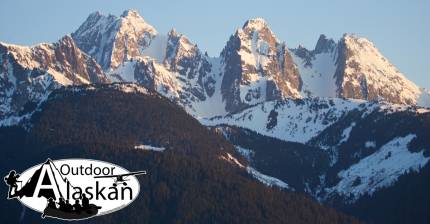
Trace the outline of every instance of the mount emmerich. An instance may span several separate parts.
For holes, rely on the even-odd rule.
[[[10,115],[17,115],[27,102],[37,102],[41,97],[42,93],[63,85],[105,82],[136,82],[156,91],[181,105],[191,114],[198,117],[210,117],[239,111],[250,106],[263,102],[288,98],[325,97],[360,99],[371,101],[385,101],[391,103],[424,106],[430,106],[430,94],[410,81],[391,64],[369,40],[346,34],[338,42],[321,35],[314,50],[308,50],[302,47],[289,49],[285,42],[278,40],[265,20],[260,18],[250,19],[230,37],[221,53],[218,57],[210,57],[189,40],[186,36],[173,29],[165,35],[161,34],[134,10],[127,10],[121,16],[103,15],[98,12],[92,13],[76,31],[54,44],[42,44],[31,48],[5,44],[1,44],[1,85],[3,92],[0,100],[3,102],[0,115],[4,118]],[[40,80],[51,76],[54,84],[47,82],[39,85]]]
[[[373,43],[365,38],[347,34],[336,41],[321,34],[313,50],[302,47],[292,48],[277,38],[264,19],[258,18],[248,20],[230,36],[218,57],[209,56],[186,36],[173,29],[165,34],[159,32],[134,10],[127,10],[120,16],[92,13],[76,31],[51,44],[44,43],[31,47],[0,43],[0,126],[20,125],[30,132],[38,113],[44,110],[42,105],[51,105],[51,114],[59,110],[59,120],[74,128],[91,123],[96,130],[101,127],[93,117],[100,115],[109,123],[114,120],[109,130],[131,133],[123,136],[146,135],[148,126],[135,125],[144,116],[150,130],[166,134],[159,142],[179,149],[193,144],[177,139],[187,137],[206,145],[201,138],[203,131],[209,129],[232,150],[243,155],[240,162],[230,153],[219,157],[248,171],[265,184],[305,193],[320,201],[375,223],[383,223],[388,216],[412,217],[428,221],[428,198],[430,139],[428,128],[430,124],[430,92],[413,83],[383,56]],[[163,124],[168,116],[178,134],[173,137],[158,125]],[[184,112],[178,106],[182,108],[196,119],[171,120]],[[59,97],[62,93],[71,111],[55,105],[64,105]],[[71,136],[94,136],[89,132],[70,135],[63,139],[69,141]],[[141,96],[153,103],[137,105]],[[48,115],[46,122],[56,126],[55,119]],[[202,129],[185,130],[189,123]],[[90,116],[69,112],[83,110]],[[98,135],[102,137],[112,132],[99,131]],[[138,93],[151,93],[154,97],[146,97]],[[45,136],[51,138],[50,129],[44,131]],[[76,126],[68,119],[75,116]],[[88,106],[93,106],[94,110],[87,111]],[[213,148],[223,150],[218,144]],[[406,203],[385,203],[402,201]],[[371,215],[370,210],[378,212]],[[146,136],[152,138],[158,134]],[[89,100],[84,102],[75,99]]]

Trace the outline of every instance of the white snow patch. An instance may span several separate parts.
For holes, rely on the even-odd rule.
[[[113,86],[115,87],[115,88],[126,93],[136,93],[147,94],[149,93],[147,89],[142,86],[141,86],[134,84],[118,84]]]
[[[404,137],[399,137],[395,138],[383,146],[377,151],[367,157],[362,159],[357,163],[353,165],[346,170],[339,172],[338,175],[341,179],[337,185],[328,189],[328,192],[335,192],[341,195],[352,196],[353,201],[366,194],[371,195],[376,191],[381,188],[390,186],[397,181],[398,177],[405,173],[412,171],[417,171],[426,164],[430,158],[424,157],[423,152],[410,152],[408,149],[408,144],[417,136],[413,134],[410,134]]]
[[[128,61],[120,65],[114,70],[107,73],[107,77],[108,76],[110,80],[117,82],[136,82],[136,80],[134,74],[135,69],[136,61]]]
[[[54,80],[59,83],[65,86],[70,85],[71,85],[74,83],[63,75],[65,74],[63,74],[54,70],[50,68],[47,70],[47,74],[48,73],[53,76]]]
[[[164,35],[158,35],[152,39],[148,47],[142,50],[141,51],[143,56],[148,56],[155,59],[157,63],[163,63],[164,60],[166,55],[166,50],[168,38]]]
[[[264,184],[268,186],[275,186],[281,188],[287,189],[291,189],[292,190],[289,185],[281,180],[278,179],[271,176],[270,176],[263,174],[255,169],[251,167],[246,167],[248,173],[249,173],[255,178]]]
[[[374,141],[366,141],[365,143],[365,147],[368,148],[375,148],[376,146],[376,142]]]
[[[430,108],[430,90],[426,89],[421,89],[421,94],[419,96],[418,100],[417,105],[423,107]]]
[[[222,68],[221,63],[221,58],[208,58],[209,63],[212,65],[211,73],[211,77],[215,80],[214,87],[214,92],[212,96],[207,96],[206,100],[202,101],[193,101],[190,106],[185,108],[187,112],[196,118],[199,119],[217,116],[222,115],[226,115],[227,113],[225,109],[225,104],[222,97],[221,88],[222,80],[223,76],[220,76]]]
[[[90,81],[85,78],[84,78],[80,75],[79,74],[75,74],[76,78],[77,78],[84,84],[90,84]]]
[[[302,96],[307,97],[311,96],[324,97],[337,97],[336,91],[337,89],[336,80],[334,76],[336,69],[336,51],[333,53],[323,53],[315,55],[311,62],[311,66],[306,66],[306,62],[302,59],[294,54],[291,54],[293,60],[298,67],[299,72],[303,81]]]
[[[163,147],[159,147],[148,145],[137,145],[133,148],[138,149],[149,151],[152,151],[161,152],[165,150],[165,148]]]
[[[354,109],[365,110],[371,110],[378,107],[360,107],[363,101],[348,100],[332,98],[321,98],[319,99],[305,99],[298,101],[289,99],[281,101],[269,101],[253,106],[235,114],[230,114],[223,117],[215,117],[211,119],[200,119],[201,123],[208,126],[214,126],[223,124],[246,128],[255,131],[260,134],[276,138],[287,141],[305,143],[342,117],[346,113]],[[266,128],[269,114],[273,110],[277,112],[277,125],[270,129]],[[320,106],[322,108],[312,109]]]
[[[254,151],[250,150],[251,149],[246,149],[242,147],[238,146],[235,146],[236,150],[249,161],[251,161],[253,154],[254,156]]]
[[[430,111],[430,109],[424,108],[419,108],[415,111],[419,114],[429,113]]]
[[[242,164],[234,157],[229,153],[225,153],[228,155],[226,156],[221,156],[221,159],[225,160],[238,166],[241,168],[242,168],[246,167]]]
[[[342,134],[342,138],[339,142],[338,145],[339,145],[347,141],[348,140],[353,127],[355,127],[356,123],[354,122],[352,122],[350,126],[345,129],[344,130]]]

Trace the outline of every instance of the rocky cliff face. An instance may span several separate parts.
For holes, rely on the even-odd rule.
[[[181,34],[179,34],[173,29],[168,35],[168,41],[166,51],[166,56],[164,64],[170,71],[179,73],[181,77],[183,77],[193,82],[194,86],[189,90],[200,100],[206,100],[206,95],[210,97],[214,94],[214,87],[215,79],[211,76],[212,66],[213,66],[209,61],[209,57],[201,52],[196,45],[191,43],[188,38]]]
[[[63,86],[111,82],[121,82],[111,86],[94,85],[66,88],[79,94],[113,88],[129,93],[138,92],[151,93],[155,91],[180,106],[206,126],[214,126],[237,147],[237,151],[250,158],[248,172],[267,184],[305,192],[323,202],[339,206],[338,199],[342,203],[349,203],[369,197],[370,205],[377,207],[371,195],[401,183],[404,189],[410,189],[410,181],[401,180],[406,172],[413,170],[424,177],[415,180],[422,186],[422,180],[428,180],[429,166],[429,137],[430,111],[415,105],[430,106],[430,91],[419,88],[389,63],[369,40],[346,34],[337,42],[321,34],[314,49],[310,50],[300,46],[296,49],[289,49],[277,39],[264,20],[258,18],[247,21],[244,26],[231,36],[219,57],[210,57],[202,51],[185,36],[173,30],[166,34],[160,34],[133,10],[128,10],[119,17],[94,13],[71,36],[67,36],[56,43],[25,47],[0,43],[0,126],[8,126],[26,120],[52,90]],[[388,193],[386,198],[396,198],[399,194]],[[107,102],[117,102],[109,97],[103,99]],[[120,96],[117,90],[108,96]],[[423,204],[429,204],[420,196],[413,196],[421,199]],[[382,202],[381,207],[385,209],[385,198]],[[170,102],[169,108],[176,106]],[[405,192],[405,198],[411,196]]]
[[[88,18],[72,36],[83,50],[97,59],[97,60],[109,74],[110,78],[114,81],[123,82],[137,82],[151,89],[155,89],[165,96],[187,108],[193,113],[197,110],[195,104],[206,101],[215,94],[216,83],[220,76],[218,59],[209,57],[204,53],[184,35],[172,30],[166,35],[160,34],[150,25],[146,23],[136,11],[128,10],[121,17],[109,16],[104,16],[98,13],[91,14]]]
[[[5,116],[16,115],[19,111],[23,110],[26,104],[32,102],[37,102],[55,88],[65,85],[75,85],[93,83],[106,83],[108,81],[102,69],[96,61],[81,51],[75,44],[73,40],[70,36],[66,36],[57,42],[52,44],[41,44],[34,47],[25,47],[14,45],[0,43],[0,98],[1,104],[0,113],[0,117],[4,118]]]
[[[158,35],[143,52],[142,56],[122,64],[116,69],[110,72],[109,75],[113,81],[125,82],[136,82],[142,84],[149,89],[155,90],[173,101],[178,103],[193,114],[205,114],[211,111],[204,108],[215,98],[215,92],[220,79],[219,63],[217,59],[208,57],[207,54],[202,53],[197,46],[190,41],[187,37],[172,29],[166,36]],[[216,105],[222,105],[219,101]]]
[[[339,58],[345,59],[339,65],[340,68],[344,67],[343,72],[339,72],[336,77],[338,86],[338,95],[347,98],[352,98],[370,100],[382,100],[393,103],[402,104],[416,104],[418,97],[421,93],[420,89],[412,82],[406,78],[403,74],[388,61],[369,40],[350,35],[346,35],[340,40],[338,49]]]
[[[427,103],[419,99],[424,99],[427,94],[407,78],[381,54],[374,44],[365,38],[361,38],[353,35],[345,34],[337,43],[331,39],[321,35],[314,50],[310,51],[302,47],[293,50],[295,62],[299,65],[300,74],[304,81],[304,87],[301,93],[305,96],[314,96],[337,97],[368,100],[371,101],[384,101],[397,104],[420,105],[425,106]]]
[[[134,62],[138,61],[141,67],[154,63],[154,68],[140,69],[139,72],[153,70],[158,72],[139,74],[140,80],[154,79],[155,73],[164,77],[158,77],[161,93],[188,107],[193,111],[207,111],[209,103],[216,106],[219,113],[235,112],[252,105],[270,100],[285,98],[320,97],[337,97],[370,100],[383,100],[391,103],[417,105],[425,105],[429,96],[408,80],[392,65],[382,55],[370,41],[347,34],[337,42],[321,34],[313,51],[302,47],[289,50],[285,43],[279,41],[264,20],[260,18],[248,20],[228,41],[219,58],[210,58],[186,37],[173,30],[166,35],[160,34],[135,11],[127,10],[119,17],[111,15],[107,16],[96,13],[91,14],[72,36],[80,48],[95,58],[100,65],[117,81],[135,81]]]
[[[87,19],[72,35],[78,46],[85,52],[94,57],[104,70],[114,69],[124,62],[132,59],[141,56],[144,49],[148,47],[154,37],[159,33],[150,25],[134,10],[127,10],[119,17],[112,15],[105,16],[97,12],[91,14]]]
[[[247,21],[242,28],[237,31],[230,39],[221,54],[222,61],[224,68],[224,76],[221,87],[222,94],[226,104],[226,111],[235,111],[241,109],[246,106],[265,101],[282,97],[290,97],[295,98],[300,97],[301,81],[299,73],[286,46],[278,40],[263,19],[258,18]]]
[[[40,94],[61,85],[109,82],[102,71],[107,72],[111,81],[126,82],[137,82],[157,91],[184,107],[193,115],[207,117],[240,111],[249,106],[276,99],[312,97],[335,97],[371,100],[383,100],[391,103],[415,105],[430,105],[430,94],[405,78],[377,49],[369,40],[345,34],[337,43],[322,34],[313,50],[302,47],[295,49],[288,49],[285,43],[279,41],[263,19],[258,18],[247,21],[228,41],[220,56],[213,58],[204,53],[185,36],[173,30],[165,35],[160,34],[134,10],[127,10],[119,17],[111,15],[106,16],[97,12],[91,14],[78,30],[54,44],[42,44],[31,48],[2,44],[2,85],[4,86],[2,111],[18,111],[28,101],[41,98]],[[19,90],[19,96],[15,96],[15,83],[23,83],[24,88],[30,85],[38,90]],[[26,81],[27,76],[36,77],[38,81]],[[11,100],[21,103],[10,103]],[[13,81],[17,76],[18,82]]]

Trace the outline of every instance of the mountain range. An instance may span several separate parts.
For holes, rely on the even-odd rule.
[[[413,205],[387,205],[377,197],[400,199],[408,192],[404,179],[413,178],[418,183],[428,177],[430,150],[429,134],[430,120],[430,91],[420,87],[411,81],[384,57],[369,39],[346,33],[337,41],[321,35],[312,51],[301,46],[292,48],[277,38],[263,18],[250,19],[228,39],[219,56],[211,57],[184,35],[173,29],[166,34],[161,34],[134,10],[127,10],[120,16],[91,13],[77,30],[50,44],[45,43],[30,47],[0,43],[0,126],[19,126],[31,129],[34,118],[52,98],[52,92],[70,91],[75,86],[86,86],[90,89],[108,85],[130,93],[130,88],[153,93],[174,103],[209,129],[223,136],[236,150],[221,156],[267,185],[305,194],[324,204],[334,207],[371,223],[399,223],[413,217],[417,223],[429,221],[428,206],[415,210]],[[365,206],[379,209],[382,215],[409,208],[405,214],[394,220],[366,211]],[[426,196],[416,200],[424,200],[430,193],[418,191]],[[388,192],[392,189],[398,189],[396,194]]]

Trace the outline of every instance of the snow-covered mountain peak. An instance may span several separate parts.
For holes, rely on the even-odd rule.
[[[382,100],[393,103],[415,105],[421,92],[418,86],[409,80],[393,65],[384,57],[372,42],[365,38],[354,35],[345,34],[339,43],[339,54],[342,60],[339,68],[345,68],[337,74],[337,81],[339,85],[338,93],[344,97],[371,100]]]
[[[354,43],[367,45],[375,47],[373,43],[368,38],[360,36],[356,34],[352,33],[344,33],[342,37],[343,40],[348,43]]]
[[[295,98],[300,97],[299,90],[301,87],[301,81],[296,67],[293,62],[288,49],[285,44],[279,41],[263,19],[257,18],[248,20],[242,28],[237,30],[227,43],[221,54],[222,61],[224,65],[224,78],[222,87],[223,97],[226,102],[226,110],[231,111],[268,100],[284,97],[291,97]]]
[[[264,19],[260,18],[256,18],[254,19],[250,19],[245,22],[242,28],[237,30],[236,35],[240,37],[243,40],[256,39],[260,39],[265,41],[272,45],[276,44],[279,41],[268,25],[268,24]]]
[[[153,35],[157,35],[158,33],[155,28],[146,22],[142,16],[135,10],[125,10],[121,16],[122,23],[121,24],[121,28],[125,31],[130,31],[132,30],[136,32],[145,32],[149,33]]]
[[[195,45],[191,43],[191,42],[188,38],[188,37],[183,34],[178,32],[175,28],[172,28],[168,33],[168,37],[171,39],[175,38],[181,41],[181,44],[190,45],[186,47],[188,48],[189,47],[195,46]]]
[[[95,83],[106,83],[108,81],[102,69],[93,58],[90,57],[79,49],[71,37],[67,35],[55,43],[49,44],[44,43],[31,47],[27,47],[9,44],[0,44],[0,119],[17,114],[22,108],[26,104],[30,102],[37,102],[47,95],[51,91],[61,86],[67,85]]]
[[[79,49],[70,35],[66,35],[56,42],[51,44],[43,43],[30,47],[8,44],[0,44],[0,52],[10,58],[8,63],[14,63],[20,66],[22,69],[31,70],[35,69],[40,70],[49,70],[48,72],[54,75],[54,80],[63,85],[67,85],[73,83],[87,83],[91,81],[89,71],[86,69],[92,69],[91,73],[95,75],[103,74],[103,72],[98,64],[90,57]]]
[[[168,36],[179,36],[180,35],[175,28],[173,28],[168,32]]]
[[[100,12],[102,11],[95,11],[91,13],[90,13],[87,18],[88,22],[89,20],[94,21],[95,21],[102,17],[104,17],[104,15]]]
[[[426,106],[425,102],[426,94],[415,84],[409,80],[393,65],[382,54],[374,44],[366,38],[351,34],[345,34],[337,43],[333,40],[321,35],[314,50],[310,51],[304,48],[293,49],[295,62],[298,66],[303,83],[302,95],[309,96],[340,97],[373,101],[384,101],[397,104],[402,104]]]
[[[343,42],[348,49],[356,53],[358,53],[358,51],[366,51],[374,54],[378,54],[382,56],[382,55],[376,47],[373,42],[372,42],[368,39],[364,37],[360,37],[355,34],[350,34],[346,33],[346,35],[345,33],[339,42]]]
[[[73,39],[73,38],[68,34],[66,35],[59,40],[58,42],[54,43],[54,44],[67,46],[72,47],[77,47],[76,44]],[[45,46],[47,45],[46,43]]]
[[[174,29],[172,29],[168,34],[168,40],[166,52],[166,60],[170,62],[171,62],[172,59],[180,57],[190,57],[194,54],[196,54],[199,50],[195,44],[191,43],[191,41],[184,35],[179,33]]]
[[[149,44],[141,53],[141,55],[123,63],[114,70],[109,71],[108,75],[115,81],[122,82],[136,82],[143,85],[149,89],[154,90],[165,96],[184,107],[188,112],[202,116],[222,113],[224,112],[219,91],[220,77],[219,60],[216,58],[210,58],[199,50],[197,46],[193,43],[184,35],[173,29],[166,35],[158,35],[149,40]],[[221,109],[214,110],[209,108],[216,105]]]
[[[257,17],[257,18],[250,19],[245,22],[242,28],[244,30],[248,29],[255,30],[260,30],[266,28],[268,28],[268,25],[266,21],[262,18]]]
[[[95,58],[100,65],[106,70],[114,69],[124,62],[141,56],[144,49],[148,47],[151,41],[158,33],[155,28],[148,23],[134,10],[127,10],[119,17],[112,15],[105,16],[98,12],[92,13],[86,20],[72,35],[73,38],[79,47],[85,52]]]
[[[137,10],[131,9],[127,9],[129,10],[125,10],[121,15],[121,17],[125,18],[128,17],[133,17],[141,19],[143,19],[143,18],[139,13]]]

